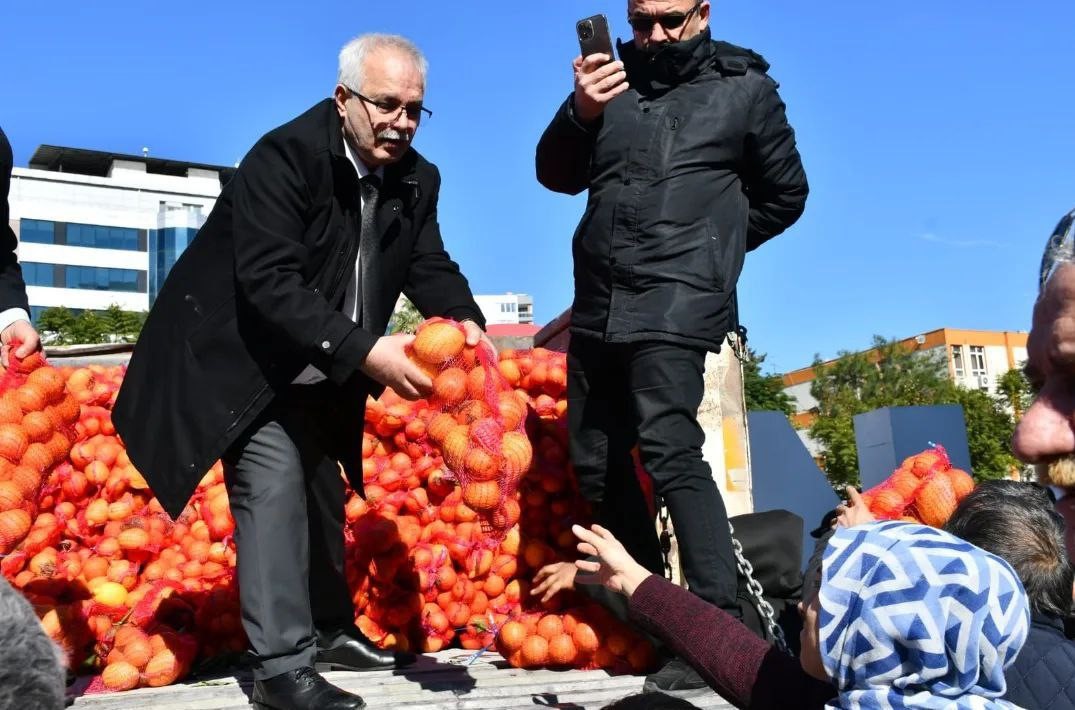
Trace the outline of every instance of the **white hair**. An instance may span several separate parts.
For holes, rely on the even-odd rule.
[[[376,33],[369,33],[357,37],[346,44],[339,53],[338,72],[337,83],[350,87],[356,90],[362,90],[365,61],[368,55],[376,50],[389,49],[397,51],[410,57],[418,68],[423,86],[426,82],[428,63],[421,51],[410,41],[402,36]]]

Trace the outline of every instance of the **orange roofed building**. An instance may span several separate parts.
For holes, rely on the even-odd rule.
[[[997,379],[1009,370],[1022,367],[1027,357],[1027,333],[1023,331],[989,331],[942,328],[903,339],[900,343],[906,348],[943,359],[947,364],[949,377],[958,384],[968,388],[983,389],[995,395]],[[815,376],[814,366],[809,366],[782,375],[784,389],[796,402],[796,413],[791,419],[797,428],[812,424],[817,403],[810,393],[811,383]],[[823,367],[833,363],[835,359],[824,362]],[[870,349],[867,353],[876,356],[876,350]]]

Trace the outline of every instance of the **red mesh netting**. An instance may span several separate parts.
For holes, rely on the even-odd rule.
[[[394,456],[368,459],[366,478],[372,483],[374,501],[382,489],[387,494],[406,486],[397,484],[405,473],[428,476],[436,466],[434,455],[443,457],[445,483],[458,482],[462,502],[476,513],[482,530],[494,543],[519,521],[520,506],[514,495],[534,456],[525,428],[527,405],[502,378],[495,353],[482,342],[476,347],[466,346],[463,325],[453,321],[436,318],[423,322],[412,345],[412,358],[430,375],[434,387],[426,407],[416,412],[409,406],[379,408],[373,404],[368,415],[379,437],[391,437],[399,450]]]
[[[883,482],[865,492],[862,496],[876,518],[889,520],[902,519],[912,522],[919,522],[941,528],[952,515],[958,504],[974,487],[974,481],[967,472],[952,467],[949,457],[943,446],[936,444],[921,453],[904,460],[899,468]]]
[[[9,366],[0,377],[0,555],[11,553],[31,533],[38,510],[39,494],[54,467],[67,460],[75,435],[74,426],[80,415],[79,402],[67,391],[64,374],[48,364],[40,351],[22,359],[16,358],[14,353],[20,343],[12,341]]]

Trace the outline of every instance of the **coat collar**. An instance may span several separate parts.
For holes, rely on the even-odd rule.
[[[708,26],[689,40],[665,44],[654,52],[638,48],[633,41],[626,42],[618,41],[619,54],[625,65],[625,69],[631,84],[644,94],[662,92],[689,81],[711,65],[713,57],[713,44]]]
[[[1063,635],[1064,631],[1064,622],[1060,617],[1035,611],[1032,611],[1031,616],[1032,623],[1035,627],[1046,628],[1057,632]]]

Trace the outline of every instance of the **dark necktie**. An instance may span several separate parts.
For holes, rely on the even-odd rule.
[[[364,253],[369,253],[376,241],[376,217],[380,180],[377,175],[370,173],[359,181],[360,192],[362,201],[359,257],[352,277],[345,292],[343,312],[354,319],[355,323],[361,324],[363,307],[362,290],[362,273],[367,265],[363,263],[365,259]]]

